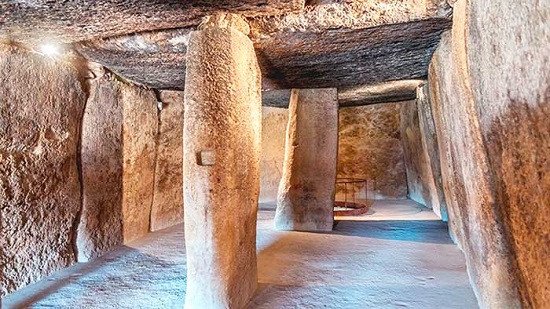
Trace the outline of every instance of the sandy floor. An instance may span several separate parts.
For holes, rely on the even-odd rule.
[[[259,213],[258,227],[259,277],[260,286],[251,308],[478,308],[473,292],[469,285],[463,256],[447,235],[446,224],[435,220],[434,215],[417,207],[414,203],[406,201],[376,202],[369,214],[359,221],[344,220],[339,222],[333,232],[328,234],[274,231],[272,227],[273,211],[263,210]],[[2,308],[182,308],[185,291],[185,254],[182,225],[151,234],[141,240],[87,264],[79,264],[60,272],[5,298]]]

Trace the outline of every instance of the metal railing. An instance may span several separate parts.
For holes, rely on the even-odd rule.
[[[336,193],[343,191],[344,198],[341,200],[341,192],[336,199],[335,204],[334,216],[356,216],[367,213],[372,202],[369,198],[369,180],[358,178],[337,178],[336,183]],[[364,199],[357,196],[360,195],[363,189],[364,191]]]

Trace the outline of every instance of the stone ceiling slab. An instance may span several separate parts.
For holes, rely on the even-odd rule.
[[[406,80],[392,81],[378,84],[363,86],[359,86],[339,89],[338,96],[340,107],[347,107],[360,106],[383,103],[400,102],[415,100],[417,96],[417,88],[427,81],[415,78],[415,80]]]
[[[321,33],[301,32],[284,32],[260,39],[255,42],[265,77],[275,82],[282,88],[303,88],[348,87],[367,84],[373,84],[393,80],[423,78],[427,77],[427,68],[432,55],[439,42],[441,33],[452,26],[448,19],[434,18],[426,20],[380,26],[364,29],[329,30]]]
[[[274,15],[301,10],[304,6],[304,0],[218,0],[214,1],[198,0],[191,1],[175,0],[127,0],[123,1],[101,0],[50,1],[40,0],[22,1],[18,0],[0,1],[0,39],[8,39],[20,41],[39,41],[55,39],[66,43],[147,31],[188,27],[199,24],[203,17],[217,11],[229,11],[239,13],[248,17],[267,15]]]
[[[270,84],[263,89],[349,87],[379,83],[393,80],[425,78],[430,58],[439,41],[441,33],[452,25],[447,18],[432,18],[432,19],[353,30],[328,30],[322,33],[310,32],[283,32],[267,36],[253,38],[264,77]],[[116,73],[134,82],[154,88],[183,90],[185,75],[185,58],[188,36],[192,28],[145,33],[91,41],[77,44],[76,49],[90,60],[100,63]]]
[[[339,107],[350,107],[370,105],[384,103],[406,102],[417,98],[417,87],[425,83],[427,80],[416,79],[410,80],[391,81],[373,85],[368,85],[345,88],[338,89],[338,97]],[[264,106],[283,108],[288,108],[290,97],[290,89],[282,89],[280,90],[268,90],[262,92],[262,102]]]
[[[84,42],[76,45],[77,50],[87,58],[108,68],[115,73],[131,81],[151,88],[183,90],[185,81],[185,67],[188,39],[192,28],[185,28],[136,34]]]

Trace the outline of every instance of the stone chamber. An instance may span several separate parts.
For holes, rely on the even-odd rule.
[[[91,1],[6,1],[0,1],[0,308],[446,308],[550,308],[550,2],[535,0],[377,0]],[[345,196],[369,205],[368,211],[356,215],[334,216],[334,205]],[[343,188],[336,181],[349,178],[361,180]]]

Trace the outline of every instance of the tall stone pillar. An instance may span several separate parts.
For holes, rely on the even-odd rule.
[[[333,227],[333,214],[336,172],[338,139],[338,102],[336,89],[293,89],[291,95],[289,109],[289,119],[287,129],[283,173],[279,187],[275,224],[277,229],[282,230],[313,231],[330,231]]]
[[[256,243],[256,222],[259,188],[259,158],[261,139],[261,77],[253,45],[248,36],[249,28],[246,22],[238,16],[231,14],[217,14],[206,20],[189,38],[184,105],[184,174],[185,234],[187,261],[187,283],[185,308],[243,308],[251,298],[257,286]]]

